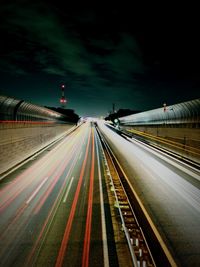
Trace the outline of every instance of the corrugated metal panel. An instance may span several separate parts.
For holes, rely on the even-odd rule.
[[[29,103],[19,100],[5,96],[0,96],[0,120],[8,120],[29,121],[45,121],[49,120],[54,121],[62,120],[64,117],[63,115],[55,111]]]
[[[125,125],[151,125],[172,124],[183,124],[200,123],[200,99],[196,99],[194,100],[185,102],[173,105],[166,107],[166,111],[164,111],[164,108],[160,108],[144,112],[119,118],[120,122],[120,124]]]
[[[21,101],[16,99],[15,99],[4,96],[0,96],[0,120],[14,120],[14,112],[16,105]]]

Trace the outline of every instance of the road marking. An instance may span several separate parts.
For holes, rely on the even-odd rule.
[[[84,241],[83,253],[82,260],[82,267],[88,267],[89,265],[89,258],[90,248],[91,234],[92,216],[93,197],[94,183],[94,175],[95,157],[95,153],[94,136],[94,132],[92,128],[92,160],[90,174],[89,194],[88,197],[88,207],[87,212],[86,225]]]
[[[130,182],[123,169],[121,165],[114,154],[112,153],[124,176],[128,184],[140,206],[144,215],[148,221],[154,233],[164,252],[172,267],[177,267],[177,265],[164,241],[163,240],[154,223],[149,215],[149,214],[145,208],[138,195],[133,187],[133,186]]]
[[[68,196],[69,192],[71,188],[71,187],[74,177],[72,177],[69,185],[63,200],[63,203],[65,203]]]
[[[101,214],[102,232],[102,236],[103,250],[104,262],[104,266],[110,267],[109,266],[109,261],[108,250],[107,237],[106,228],[105,217],[104,202],[103,198],[102,181],[101,171],[100,167],[99,152],[97,141],[97,139],[95,139],[96,145],[97,156],[98,168],[99,185],[100,191],[100,202]],[[97,137],[97,134],[96,135]]]
[[[51,208],[50,212],[49,212],[44,224],[34,245],[34,246],[29,254],[29,255],[25,264],[27,266],[29,266],[29,264],[36,250],[36,248],[37,248],[39,252],[44,243],[44,239],[45,240],[54,219],[60,203],[61,203],[61,200],[59,196],[61,195],[63,191],[62,189],[66,183],[66,179],[67,180],[69,175],[77,162],[78,158],[78,156],[76,156],[73,160],[73,162],[62,185],[60,189],[55,201],[54,202],[52,207]],[[82,145],[81,143],[80,145]]]
[[[69,237],[71,230],[72,224],[75,214],[77,204],[80,192],[84,174],[87,161],[88,157],[89,148],[91,133],[91,131],[88,136],[88,140],[85,155],[84,160],[82,166],[80,175],[79,180],[75,194],[71,209],[68,219],[64,234],[61,244],[58,254],[56,262],[55,267],[62,267],[63,265],[64,258],[68,243]]]
[[[39,191],[44,184],[47,180],[49,177],[46,177],[40,184],[37,188],[29,198],[26,202],[26,204],[29,204],[31,201]]]

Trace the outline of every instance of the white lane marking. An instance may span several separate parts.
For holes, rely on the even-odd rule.
[[[63,203],[65,203],[67,198],[72,184],[74,177],[72,177],[72,178],[69,185],[63,200]]]
[[[47,180],[49,177],[46,177],[40,184],[37,188],[29,198],[26,202],[26,204],[29,204],[31,201],[39,191],[44,184]]]
[[[100,194],[100,200],[101,214],[102,232],[103,251],[104,259],[104,266],[109,267],[108,247],[107,240],[106,226],[105,219],[104,201],[103,198],[102,181],[101,171],[100,167],[99,152],[97,141],[97,138],[96,139],[95,137],[96,149],[97,153],[98,169],[99,182]],[[97,134],[96,133],[96,138],[97,136]]]
[[[80,160],[82,156],[82,150],[79,157]]]

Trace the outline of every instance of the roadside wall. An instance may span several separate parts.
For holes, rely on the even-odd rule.
[[[18,164],[30,156],[57,139],[63,135],[75,126],[74,124],[60,124],[32,122],[1,122],[0,125],[0,174],[1,174]]]
[[[194,128],[168,127],[141,127],[137,126],[139,127],[134,127],[132,128],[146,133],[148,133],[154,135],[158,137],[162,137],[177,142],[190,146],[192,146],[200,148],[200,129],[198,128]]]
[[[200,129],[198,128],[175,127],[163,126],[164,127],[156,126],[136,126],[132,127],[131,126],[127,127],[120,127],[127,130],[136,130],[141,132],[144,133],[152,135],[156,137],[164,138],[166,141],[166,143],[157,141],[151,139],[152,144],[154,142],[158,145],[164,148],[166,148],[182,156],[192,160],[198,163],[200,163]],[[175,142],[175,143],[171,143],[174,145],[167,145],[167,140]],[[179,145],[174,144],[176,143],[179,144]]]

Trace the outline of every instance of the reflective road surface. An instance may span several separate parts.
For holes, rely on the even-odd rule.
[[[111,129],[105,126],[103,122],[97,123],[104,134],[126,173],[133,187],[143,204],[148,213],[172,256],[180,266],[195,267],[200,267],[200,172],[173,158],[167,155],[129,138],[126,139],[112,131]]]
[[[1,181],[0,186],[0,266],[87,266],[118,266],[109,206],[104,176],[103,159],[99,139],[93,125],[88,121],[56,145],[34,159]],[[125,172],[134,190],[140,199],[143,206],[150,217],[160,236],[166,250],[175,260],[178,266],[200,267],[200,176],[198,171],[168,156],[134,140],[124,138],[105,126],[103,122],[98,122],[99,127],[108,141]]]
[[[108,201],[106,194],[105,183],[103,179],[102,156],[100,152],[99,140],[94,127],[89,122],[84,124],[58,144],[30,162],[1,182],[0,193],[0,266],[57,266],[118,266],[117,258],[114,244],[111,220]],[[112,254],[112,259],[108,257]]]

